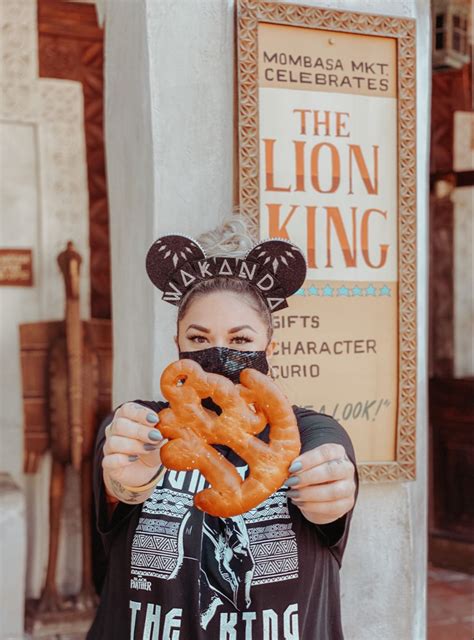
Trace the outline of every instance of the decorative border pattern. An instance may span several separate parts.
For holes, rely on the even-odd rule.
[[[103,97],[103,48],[104,34],[97,24],[96,10],[93,4],[59,3],[55,0],[38,0],[38,66],[41,79],[76,80],[83,92],[84,106],[83,120],[86,148],[88,191],[89,200],[90,290],[91,317],[111,319],[109,226],[103,123],[104,118]]]
[[[416,23],[413,19],[326,9],[284,3],[266,2],[259,0],[237,0],[237,40],[239,116],[239,201],[241,209],[248,217],[252,234],[258,240],[259,232],[258,65],[257,38],[258,22],[265,22],[396,38],[398,67],[398,146],[399,168],[398,181],[399,243],[399,379],[396,462],[363,463],[358,466],[360,478],[366,481],[386,481],[416,479],[416,354],[417,350],[416,325],[416,52]]]

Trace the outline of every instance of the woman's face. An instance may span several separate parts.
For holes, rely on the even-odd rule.
[[[274,341],[268,342],[267,327],[257,311],[253,308],[245,296],[240,296],[231,292],[213,292],[197,297],[189,306],[178,326],[178,335],[175,340],[179,350],[183,352],[187,351],[200,350],[212,347],[226,347],[246,351],[266,351],[267,357],[271,355],[275,345]]]

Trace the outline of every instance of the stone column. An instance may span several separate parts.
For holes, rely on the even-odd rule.
[[[114,335],[114,403],[132,398],[159,398],[159,377],[164,366],[176,355],[173,341],[175,310],[164,305],[144,274],[144,255],[150,243],[160,234],[175,231],[194,235],[213,226],[231,208],[233,175],[234,0],[200,0],[198,11],[194,0],[134,0],[109,0],[106,7],[106,126],[111,225]],[[430,68],[431,53],[429,5],[421,0],[306,0],[305,4],[417,18],[418,138],[418,230],[419,308],[417,481],[362,486],[342,572],[342,600],[345,634],[351,640],[422,640],[425,636],[426,528],[426,460],[427,210]]]
[[[179,1],[114,0],[106,5],[106,112],[105,116],[110,208],[114,337],[114,400],[116,404],[130,398],[157,397],[159,393],[159,379],[163,366],[176,355],[173,339],[176,310],[163,302],[143,270],[146,248],[161,234],[173,232],[195,235],[216,225],[219,219],[231,211],[233,176],[233,7],[231,1],[199,0],[199,11],[192,0]]]

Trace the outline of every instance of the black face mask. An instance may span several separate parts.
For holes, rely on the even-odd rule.
[[[267,360],[265,351],[242,351],[225,347],[212,347],[201,350],[185,352],[179,352],[179,359],[190,359],[198,363],[206,372],[219,374],[225,376],[234,383],[238,383],[240,378],[241,371],[246,368],[253,368],[265,374],[269,372],[269,365]]]

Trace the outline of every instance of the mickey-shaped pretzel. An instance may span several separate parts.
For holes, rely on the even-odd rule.
[[[183,359],[169,365],[161,376],[161,389],[171,406],[160,412],[159,430],[170,441],[161,448],[162,463],[167,467],[176,470],[199,469],[211,486],[196,494],[194,501],[196,507],[214,516],[229,517],[243,513],[255,507],[279,488],[287,477],[289,464],[300,453],[300,437],[295,415],[286,397],[268,376],[253,369],[245,369],[240,376],[241,384],[235,385],[224,376],[205,372],[195,361]],[[243,480],[233,465],[212,446],[219,444],[226,445],[248,463],[249,476]],[[203,407],[201,400],[210,397],[223,409],[220,415]],[[255,436],[263,430],[268,422],[270,429],[268,444]]]

